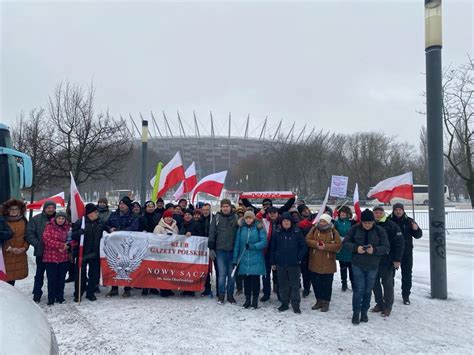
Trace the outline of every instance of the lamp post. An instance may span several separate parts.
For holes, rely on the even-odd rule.
[[[442,106],[442,62],[441,58],[442,40],[442,13],[441,0],[425,0],[425,44],[426,66],[426,90],[427,112],[428,163],[429,197],[429,223],[430,245],[430,266],[431,298],[447,299],[446,241],[445,222],[444,187],[443,127]]]
[[[146,170],[147,149],[148,137],[148,120],[142,120],[142,145],[141,149],[142,153],[141,160],[141,175],[140,198],[140,202],[143,207],[147,199],[146,198],[147,179]]]

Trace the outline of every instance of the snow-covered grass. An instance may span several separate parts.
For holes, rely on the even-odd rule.
[[[139,290],[132,290],[133,297],[126,299],[121,298],[105,299],[106,288],[102,288],[96,303],[85,300],[79,305],[72,301],[73,286],[69,283],[66,288],[66,304],[46,307],[44,295],[41,306],[55,330],[61,353],[112,353],[116,354],[161,353],[205,353],[209,351],[221,353],[261,353],[265,352],[288,353],[330,353],[343,352],[366,353],[473,353],[474,307],[473,276],[474,232],[451,233],[448,237],[448,257],[449,299],[445,301],[429,298],[429,255],[427,234],[415,246],[414,284],[410,307],[403,305],[401,300],[399,272],[396,279],[396,298],[392,315],[388,318],[382,318],[379,314],[369,313],[369,323],[356,326],[351,325],[351,291],[343,293],[340,289],[340,279],[336,273],[333,288],[333,297],[328,314],[310,310],[315,301],[313,293],[307,298],[302,300],[302,315],[296,315],[291,310],[280,314],[275,310],[279,304],[273,294],[271,301],[260,305],[259,310],[246,310],[241,307],[243,296],[237,296],[238,305],[217,305],[215,299],[199,297],[193,299],[177,296],[167,299],[154,296],[142,297]],[[34,261],[30,258],[30,277],[16,284],[24,293],[30,295],[33,282]]]

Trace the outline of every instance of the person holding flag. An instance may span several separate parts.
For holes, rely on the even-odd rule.
[[[99,217],[99,212],[97,206],[91,202],[85,205],[85,217],[76,221],[72,227],[72,239],[80,244],[82,234],[83,236],[82,259],[80,256],[76,268],[76,275],[74,297],[74,301],[78,302],[85,290],[87,299],[91,301],[96,301],[94,290],[99,283],[100,273],[100,241],[102,237],[102,233],[107,230],[106,226]],[[79,292],[79,269],[81,269],[81,289]]]

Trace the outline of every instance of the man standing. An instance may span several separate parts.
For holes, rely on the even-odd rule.
[[[210,224],[213,217],[211,211],[211,205],[208,203],[204,203],[201,208],[202,217],[199,222],[201,223],[201,228],[203,231],[203,236],[209,237]],[[208,296],[212,295],[211,286],[211,282],[212,264],[214,264],[214,268],[216,273],[216,294],[218,294],[218,274],[217,261],[215,259],[210,261],[210,265],[209,272],[206,279],[204,292],[200,296]]]
[[[373,212],[366,208],[361,215],[361,223],[354,226],[350,229],[343,241],[343,247],[352,252],[352,262],[354,282],[353,289],[352,307],[353,311],[352,322],[355,326],[361,322],[368,322],[368,317],[367,313],[370,306],[371,295],[377,274],[380,257],[389,253],[390,247],[385,230],[381,227],[375,225],[375,220]]]
[[[99,217],[103,223],[107,223],[108,220],[112,212],[110,211],[107,198],[103,197],[102,197],[98,199],[97,209],[98,208]]]
[[[402,287],[402,295],[404,305],[410,305],[410,296],[412,284],[413,253],[413,238],[418,239],[422,237],[422,230],[414,220],[406,215],[403,204],[399,203],[393,204],[393,212],[389,218],[399,226],[404,238],[404,249],[401,261]]]
[[[382,256],[380,260],[379,268],[373,290],[376,303],[375,307],[371,310],[374,312],[381,312],[384,317],[390,316],[394,300],[394,279],[396,270],[400,267],[400,263],[403,252],[404,240],[401,232],[398,226],[393,222],[387,219],[383,206],[377,206],[373,208],[376,225],[384,228],[387,235],[390,246],[390,253]]]
[[[44,203],[42,213],[33,217],[27,225],[26,234],[25,238],[28,243],[34,247],[34,255],[36,258],[36,272],[34,280],[33,297],[34,302],[39,303],[42,295],[42,287],[44,282],[45,266],[43,262],[43,252],[44,248],[43,237],[43,233],[47,223],[53,218],[55,217],[56,211],[56,205],[54,201],[49,200]]]
[[[232,277],[233,265],[233,253],[235,237],[237,229],[237,216],[233,214],[230,200],[224,199],[220,202],[221,209],[212,220],[210,225],[208,246],[210,250],[210,256],[211,260],[217,259],[218,275],[218,304],[224,304],[224,300],[226,293],[228,303],[235,304],[236,302],[233,296],[234,290],[234,278]]]
[[[106,226],[110,232],[125,230],[126,231],[138,231],[139,225],[139,221],[137,217],[132,213],[132,202],[128,196],[123,196],[119,203],[119,206],[117,210],[111,214]],[[118,286],[112,286],[111,291],[105,297],[112,297],[118,295]],[[130,293],[131,287],[125,287],[124,290],[123,297],[130,297]]]

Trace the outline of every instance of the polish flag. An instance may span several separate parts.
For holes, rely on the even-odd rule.
[[[371,188],[367,196],[368,198],[372,198],[384,203],[389,202],[391,199],[396,197],[411,200],[413,199],[413,176],[411,171],[402,175],[397,176],[389,178],[378,183],[375,187]]]
[[[325,212],[326,206],[328,201],[330,190],[330,188],[328,188],[323,203],[320,208],[317,214],[312,223],[314,225],[318,223],[320,218]]]
[[[223,171],[221,172],[215,173],[207,176],[203,178],[197,183],[192,192],[192,200],[194,205],[194,200],[197,193],[202,192],[209,194],[216,197],[219,197],[221,193],[226,179],[227,171]]]
[[[33,202],[27,205],[27,209],[38,210],[42,209],[42,207],[46,201],[52,201],[62,206],[63,208],[65,205],[65,198],[64,191],[53,196]]]
[[[181,157],[179,151],[178,151],[172,159],[162,168],[160,176],[157,197],[163,197],[167,191],[181,181],[185,180],[184,168]]]
[[[359,200],[358,184],[356,183],[354,191],[353,200],[354,206],[354,210],[357,217],[357,222],[360,222],[361,220],[361,210]]]
[[[178,200],[186,193],[191,192],[196,185],[197,183],[197,176],[195,167],[195,163],[193,162],[187,169],[185,172],[185,180],[182,181],[178,188],[175,192],[173,196],[174,200]]]
[[[77,188],[72,172],[70,172],[71,179],[70,192],[70,200],[71,218],[71,222],[73,223],[80,219],[84,216],[85,212],[85,205],[81,196]]]

